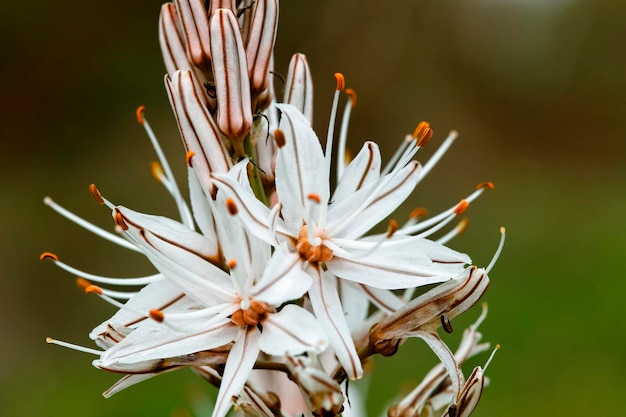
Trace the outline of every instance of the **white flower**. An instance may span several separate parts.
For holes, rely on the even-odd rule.
[[[203,256],[204,238],[181,224],[169,221],[160,224],[155,217],[141,214],[120,206],[113,207],[115,219],[128,237],[140,247],[169,283],[176,287],[196,303],[169,313],[152,308],[149,315],[155,320],[145,321],[122,340],[106,351],[94,365],[107,368],[185,355],[217,348],[233,342],[226,361],[214,416],[224,416],[231,405],[231,397],[239,393],[244,385],[260,351],[273,355],[296,354],[309,350],[322,351],[327,343],[319,325],[312,315],[297,305],[284,303],[300,298],[309,288],[311,279],[292,258],[284,256],[286,249],[278,247],[270,260],[269,245],[247,234],[237,220],[228,218],[226,203],[216,205],[215,217],[223,253],[229,268],[228,273]],[[172,288],[163,288],[170,297]]]
[[[445,281],[458,273],[471,261],[469,257],[432,241],[416,236],[365,238],[361,237],[396,209],[413,190],[419,179],[420,165],[411,159],[418,147],[414,140],[395,165],[387,172],[380,172],[380,156],[377,145],[369,141],[346,169],[331,200],[329,183],[330,167],[330,148],[324,156],[318,139],[306,118],[293,105],[277,105],[282,114],[280,129],[273,133],[279,147],[276,168],[276,187],[279,205],[271,209],[263,205],[231,176],[214,175],[217,187],[237,202],[239,216],[254,235],[276,246],[286,241],[290,246],[289,258],[300,262],[314,280],[308,294],[316,316],[324,326],[339,360],[351,378],[359,378],[363,372],[344,317],[344,313],[335,286],[334,277],[377,288],[394,289],[413,287]]]

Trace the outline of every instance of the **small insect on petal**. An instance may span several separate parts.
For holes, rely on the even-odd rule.
[[[445,332],[450,333],[454,332],[453,331],[453,329],[451,323],[448,318],[444,315],[441,315],[441,324]]]

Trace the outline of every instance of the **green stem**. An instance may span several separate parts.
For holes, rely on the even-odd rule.
[[[253,147],[249,135],[244,141],[244,146],[245,152],[251,162],[248,167],[248,172],[250,184],[253,191],[255,195],[263,204],[268,205],[267,199],[263,185],[258,167],[255,161],[256,157],[256,153]]]

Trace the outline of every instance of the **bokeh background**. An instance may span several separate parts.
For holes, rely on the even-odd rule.
[[[290,54],[304,51],[310,62],[316,86],[315,128],[324,135],[334,84],[333,72],[341,71],[359,96],[349,133],[355,150],[366,138],[380,142],[387,157],[420,120],[430,120],[436,136],[419,159],[425,160],[450,129],[458,129],[461,137],[405,208],[424,206],[434,213],[455,203],[480,182],[490,179],[497,186],[469,208],[470,229],[451,246],[470,253],[478,265],[487,265],[497,245],[500,225],[508,227],[505,251],[491,274],[492,284],[485,297],[491,312],[481,328],[486,340],[503,345],[487,372],[491,380],[476,416],[567,416],[618,415],[626,387],[626,329],[624,317],[626,231],[624,220],[626,201],[626,52],[626,2],[606,0],[429,0],[417,1],[282,1],[276,63],[277,72],[285,74]],[[44,344],[46,335],[89,346],[87,331],[114,311],[110,306],[77,290],[72,277],[37,258],[48,249],[73,265],[101,274],[129,276],[151,272],[149,263],[103,241],[53,213],[41,201],[46,194],[100,226],[112,226],[107,210],[93,203],[86,186],[93,181],[111,200],[146,212],[175,215],[174,206],[166,194],[150,177],[148,166],[155,157],[133,113],[141,103],[184,185],[184,157],[162,82],[164,70],[156,37],[160,1],[90,2],[66,0],[51,2],[35,0],[0,4],[2,45],[0,122],[0,414],[4,416],[188,416],[205,408],[205,396],[215,393],[190,372],[178,372],[150,380],[106,400],[99,395],[118,378],[90,367],[91,356]],[[420,341],[410,341],[395,358],[375,362],[367,400],[371,415],[377,415],[386,399],[412,388],[436,360]],[[455,346],[462,329],[480,314],[477,308],[453,322],[456,332],[446,337]],[[485,363],[486,354],[466,366]]]

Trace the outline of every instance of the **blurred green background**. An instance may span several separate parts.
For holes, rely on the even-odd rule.
[[[486,340],[503,345],[487,372],[491,380],[475,416],[567,416],[618,415],[626,387],[626,340],[623,309],[626,286],[622,263],[626,249],[624,218],[626,179],[626,52],[626,2],[606,0],[517,0],[329,1],[282,1],[275,70],[285,75],[290,54],[301,51],[308,56],[316,86],[315,125],[323,137],[334,86],[333,72],[342,71],[359,96],[349,133],[355,150],[366,138],[378,141],[387,157],[420,120],[430,120],[436,136],[419,159],[424,161],[451,128],[460,131],[459,140],[421,186],[406,210],[423,205],[433,213],[457,202],[478,183],[490,179],[497,186],[469,208],[470,229],[450,245],[471,254],[478,265],[487,265],[498,243],[500,225],[508,227],[505,251],[490,275],[489,316],[481,328]],[[108,211],[93,203],[86,186],[93,182],[111,200],[146,212],[174,215],[174,205],[150,176],[148,166],[155,157],[133,111],[142,104],[184,186],[183,152],[163,86],[163,69],[157,38],[158,1],[95,2],[35,0],[0,4],[3,57],[1,69],[0,182],[2,189],[0,247],[0,414],[4,416],[188,416],[193,403],[202,408],[204,384],[190,372],[178,372],[150,380],[106,400],[99,395],[118,378],[93,368],[87,355],[44,344],[47,335],[89,346],[88,331],[114,311],[110,306],[77,290],[71,276],[36,258],[48,249],[76,267],[120,277],[151,272],[148,262],[100,240],[53,213],[41,201],[47,195],[101,226],[112,226]],[[436,361],[420,341],[410,341],[399,356],[376,362],[368,403],[373,412],[398,391],[407,392]],[[445,338],[455,345],[463,327],[480,314],[475,308],[453,323],[457,332]],[[467,365],[484,364],[486,354]]]

